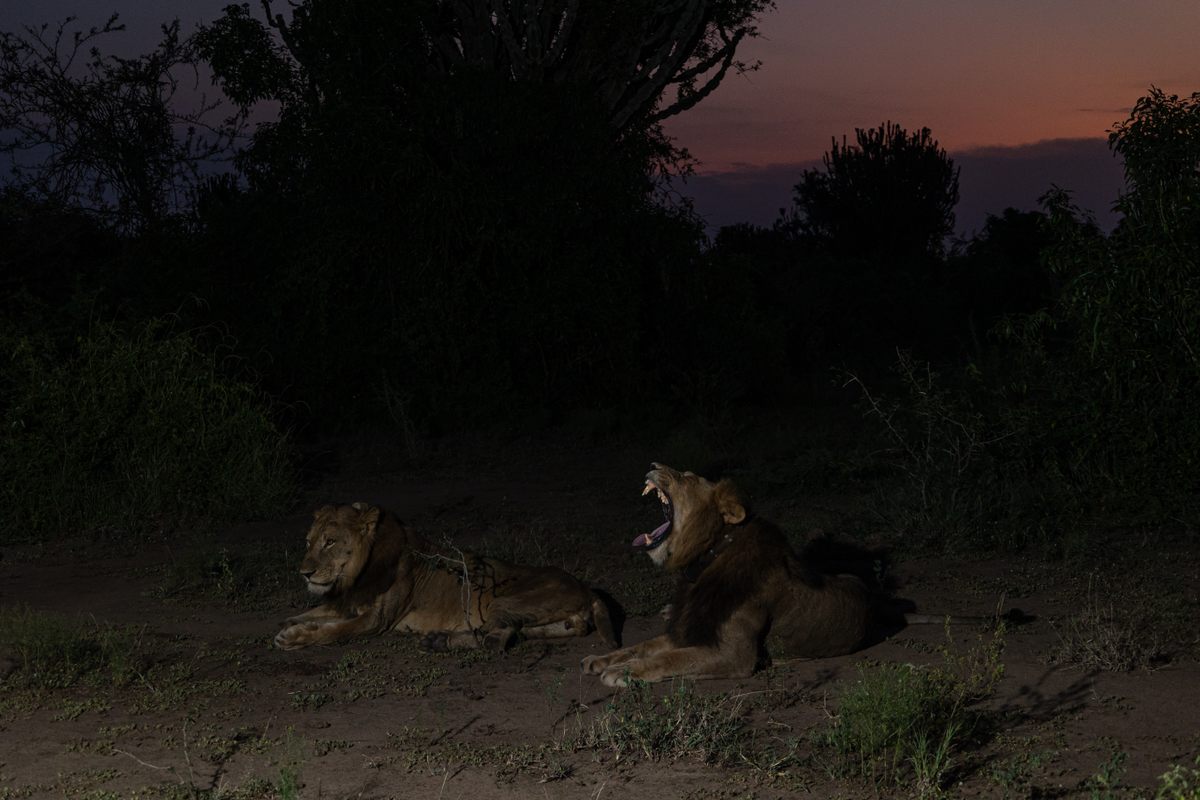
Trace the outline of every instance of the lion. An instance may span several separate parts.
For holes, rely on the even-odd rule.
[[[322,604],[288,620],[274,638],[275,646],[287,650],[346,641],[356,637],[395,631],[425,634],[421,645],[434,650],[485,646],[505,650],[519,637],[548,638],[585,636],[594,628],[611,648],[619,646],[605,602],[576,578],[557,568],[521,566],[461,551],[436,548],[382,508],[361,503],[318,508],[307,536],[307,550],[299,569],[311,594],[323,598]]]
[[[778,527],[751,514],[744,499],[729,480],[715,482],[656,462],[646,477],[643,495],[656,492],[666,519],[658,528],[635,539],[634,546],[646,550],[655,563],[679,575],[675,599],[665,612],[668,631],[656,638],[603,655],[584,657],[581,667],[585,673],[599,674],[605,686],[624,686],[629,680],[656,681],[679,676],[704,679],[749,677],[766,659],[767,636],[789,657],[827,657],[848,654],[868,644],[876,603],[862,579],[852,575],[822,575],[799,559]]]

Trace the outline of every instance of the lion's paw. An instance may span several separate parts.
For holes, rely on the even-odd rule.
[[[583,658],[580,663],[581,672],[588,674],[600,674],[605,668],[607,660],[605,656],[590,655]]]
[[[628,669],[624,666],[606,669],[601,674],[601,681],[605,686],[617,688],[627,687],[629,682],[630,675]]]
[[[443,632],[429,632],[419,641],[419,647],[424,650],[434,652],[447,652],[449,649],[449,638],[447,633]]]
[[[314,640],[314,633],[319,625],[315,623],[310,622],[291,625],[278,632],[274,638],[274,643],[277,648],[285,650],[298,649],[312,644]]]

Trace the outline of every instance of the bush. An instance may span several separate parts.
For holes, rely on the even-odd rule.
[[[998,444],[1007,437],[974,403],[982,398],[981,386],[968,375],[965,388],[948,383],[927,363],[918,361],[901,351],[893,370],[899,381],[900,399],[875,396],[858,376],[851,374],[847,380],[860,388],[867,416],[878,421],[892,446],[890,454],[903,479],[895,495],[882,504],[881,516],[902,538],[919,546],[939,548],[987,548],[999,543],[998,537],[1012,504],[998,499],[1013,491],[1012,480],[1001,480],[1001,469],[995,458]]]
[[[871,779],[877,784],[913,785],[920,795],[937,795],[958,754],[978,733],[982,717],[975,705],[991,695],[1004,670],[1000,661],[1004,632],[1002,626],[989,638],[982,638],[978,646],[960,655],[943,648],[944,664],[926,668],[908,664],[882,664],[860,668],[858,680],[841,694],[837,716],[830,727],[817,735],[817,743],[831,749],[835,757],[835,772]]]
[[[136,532],[167,528],[195,519],[228,520],[275,512],[286,506],[294,488],[286,438],[271,421],[262,397],[251,385],[223,374],[214,356],[201,351],[191,336],[172,332],[163,322],[152,322],[130,336],[109,325],[97,325],[68,352],[60,355],[43,339],[9,335],[0,339],[4,360],[0,381],[0,415],[6,435],[0,443],[0,540],[40,540],[72,533],[105,531]]]
[[[1196,459],[1200,436],[1193,400],[1200,385],[1200,237],[1200,93],[1181,99],[1152,89],[1110,136],[1110,147],[1124,159],[1128,188],[1116,207],[1125,215],[1112,235],[1104,236],[1088,216],[1072,205],[1069,194],[1056,189],[1043,197],[1051,240],[1046,262],[1061,290],[1048,310],[1010,321],[1001,329],[1016,346],[1009,353],[1007,396],[1014,428],[1024,431],[1018,455],[1049,476],[1059,476],[1068,493],[1126,501],[1140,512],[1194,502]]]

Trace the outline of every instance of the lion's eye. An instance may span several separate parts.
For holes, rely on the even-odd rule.
[[[322,545],[322,549],[327,549],[335,544],[335,540],[331,539],[326,539]]]

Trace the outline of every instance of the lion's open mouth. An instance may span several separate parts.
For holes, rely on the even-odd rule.
[[[642,497],[653,491],[657,492],[666,521],[652,532],[639,535],[633,542],[632,546],[637,549],[653,549],[659,546],[671,532],[673,517],[673,511],[669,496],[657,485],[651,480],[647,479],[642,493]]]

